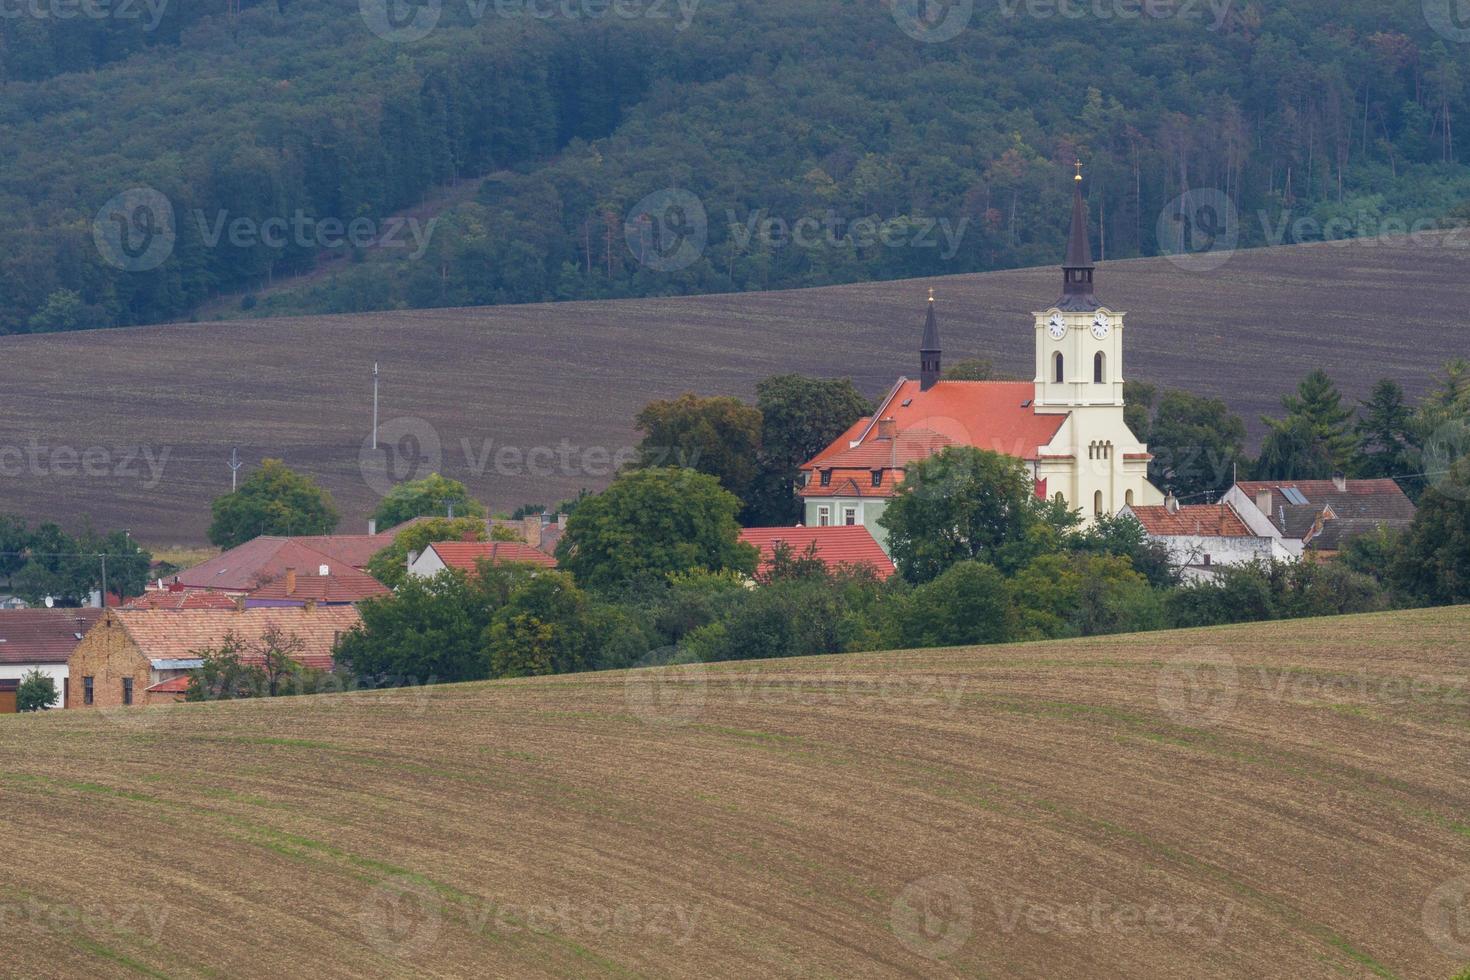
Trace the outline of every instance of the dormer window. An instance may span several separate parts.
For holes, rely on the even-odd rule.
[[[830,486],[832,473],[829,469],[820,470],[820,485],[824,487]]]
[[[882,485],[882,469],[877,469],[872,471],[871,478],[871,486],[876,488]]]

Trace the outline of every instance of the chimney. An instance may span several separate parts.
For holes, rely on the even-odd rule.
[[[285,591],[288,596],[293,595],[296,589],[297,580],[296,569],[293,567],[287,567],[285,577]]]
[[[888,417],[879,420],[877,434],[877,438],[891,440],[896,439],[897,433],[897,424],[894,418]]]
[[[539,547],[541,538],[542,522],[542,515],[530,515],[522,519],[522,535],[527,544],[533,547]]]
[[[1272,492],[1268,489],[1259,489],[1255,496],[1255,502],[1256,506],[1265,516],[1270,517],[1272,509]]]
[[[374,537],[377,533],[376,519],[374,518],[368,520],[368,534]]]
[[[243,595],[234,596],[235,610],[238,613],[243,613],[246,608],[246,597]]]
[[[1180,505],[1176,496],[1171,491],[1166,498],[1165,507],[1167,513],[1174,514],[1178,512]]]
[[[1337,491],[1341,493],[1347,491],[1347,480],[1344,473],[1335,473],[1332,477],[1332,481]]]
[[[559,529],[564,530],[567,525],[568,515],[564,513],[558,513],[556,516],[556,523]]]
[[[315,598],[308,598],[304,603],[302,607],[304,615],[311,615],[316,611],[317,601]]]

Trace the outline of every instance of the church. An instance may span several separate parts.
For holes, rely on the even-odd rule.
[[[943,380],[942,351],[932,291],[920,344],[918,379],[900,377],[871,416],[862,419],[803,467],[801,495],[807,526],[864,525],[886,549],[887,532],[877,523],[910,464],[953,445],[966,445],[1011,455],[1028,464],[1039,497],[1060,496],[1089,523],[1098,516],[1115,514],[1125,506],[1162,504],[1165,496],[1146,479],[1150,453],[1124,423],[1124,313],[1106,308],[1094,295],[1094,272],[1079,174],[1075,180],[1070,232],[1064,260],[1061,295],[1051,307],[1034,314],[1035,369],[1033,382]]]

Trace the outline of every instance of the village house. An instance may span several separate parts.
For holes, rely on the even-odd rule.
[[[294,657],[303,667],[330,671],[337,638],[361,622],[354,605],[319,607],[311,601],[302,606],[218,609],[107,609],[72,651],[67,665],[73,689],[67,708],[78,709],[144,705],[182,700],[190,672],[202,666],[202,653],[223,647],[231,635],[245,646],[241,659],[249,662],[248,650],[273,629],[286,637],[300,638],[304,646]]]
[[[1139,521],[1150,540],[1161,542],[1168,548],[1171,564],[1180,568],[1186,581],[1212,578],[1221,566],[1244,564],[1259,560],[1289,560],[1294,556],[1279,538],[1254,533],[1229,503],[1182,505],[1171,495],[1163,505],[1125,505],[1121,513]]]
[[[1005,453],[1027,463],[1038,496],[1057,496],[1082,513],[1084,524],[1132,505],[1162,505],[1164,495],[1146,479],[1150,453],[1124,422],[1124,314],[1098,302],[1078,173],[1060,297],[1052,306],[1033,314],[1035,377],[1029,382],[943,380],[939,330],[931,293],[919,354],[919,378],[899,378],[870,417],[864,418],[804,465],[800,495],[804,503],[804,523],[810,526],[865,525],[886,550],[888,534],[877,523],[910,465],[955,444]]]
[[[409,554],[408,574],[418,577],[432,577],[447,568],[473,573],[481,561],[486,561],[493,565],[511,563],[522,563],[547,568],[558,567],[555,558],[524,542],[490,541],[433,542],[420,554]]]
[[[265,585],[283,579],[289,568],[305,574],[309,571],[355,581],[352,571],[363,572],[373,556],[393,544],[396,533],[415,522],[411,521],[385,532],[357,535],[322,535],[287,537],[262,535],[177,574],[172,581],[185,588],[209,590],[234,595],[252,594]],[[321,567],[327,567],[328,573],[318,572]]]
[[[1275,538],[1293,557],[1332,557],[1354,538],[1384,528],[1405,531],[1413,522],[1416,507],[1393,479],[1351,480],[1340,476],[1328,480],[1244,481],[1236,483],[1223,498],[1256,534]]]
[[[847,526],[836,525],[823,527],[805,527],[745,528],[740,531],[740,540],[757,548],[761,554],[755,575],[759,578],[769,572],[778,547],[784,545],[789,548],[792,558],[801,558],[811,554],[831,569],[847,566],[871,568],[880,579],[888,580],[895,572],[895,565],[867,528],[860,525]]]
[[[16,609],[0,610],[0,714],[15,713],[17,689],[21,680],[35,669],[51,678],[59,697],[58,706],[65,706],[69,695],[69,658],[86,633],[104,613],[100,608],[59,608],[55,609]]]
[[[568,515],[561,513],[553,515],[548,512],[530,515],[518,520],[493,518],[487,520],[487,530],[493,535],[497,528],[515,534],[519,540],[548,555],[554,554],[557,545],[566,529]]]
[[[314,575],[289,566],[283,575],[257,588],[245,598],[246,608],[298,606],[311,602],[321,605],[350,604],[391,594],[391,590],[366,573],[355,569],[334,569],[330,564],[323,564],[314,569]]]

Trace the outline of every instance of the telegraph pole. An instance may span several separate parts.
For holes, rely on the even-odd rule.
[[[232,474],[232,493],[236,491],[237,487],[237,476],[239,469],[244,465],[239,461],[238,454],[238,449],[232,449],[231,459],[228,465]]]
[[[377,450],[378,423],[379,397],[379,363],[375,361],[373,368],[373,403],[372,440],[371,449]]]

